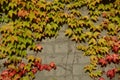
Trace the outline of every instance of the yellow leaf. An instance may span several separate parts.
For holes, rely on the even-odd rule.
[[[83,50],[87,50],[87,46],[83,45],[79,45],[78,44],[77,49],[85,51]]]
[[[74,35],[72,36],[72,40],[78,41],[78,36]]]
[[[30,56],[27,56],[28,61],[34,61],[35,57],[32,55],[28,55]]]
[[[91,38],[93,34],[92,32],[85,32],[86,36],[86,37]]]
[[[90,44],[94,44],[95,45],[97,43],[95,39],[93,38],[91,38],[88,43]]]
[[[97,38],[100,34],[100,32],[94,32],[93,35],[94,38]]]
[[[74,32],[70,29],[68,29],[65,31],[65,35],[66,35],[70,37],[73,33]]]

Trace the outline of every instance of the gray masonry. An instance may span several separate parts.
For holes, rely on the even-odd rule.
[[[89,77],[88,73],[85,73],[84,68],[84,66],[89,64],[89,57],[85,56],[83,56],[83,52],[76,49],[76,47],[77,43],[72,41],[64,35],[64,33],[65,25],[60,31],[58,37],[56,38],[46,39],[41,42],[41,44],[43,47],[43,48],[42,52],[37,55],[40,56],[42,59],[44,64],[45,63],[51,63],[49,62],[54,61],[56,63],[57,67],[57,69],[55,70],[51,70],[50,72],[46,71],[38,72],[36,75],[36,76],[35,80],[93,80],[93,79]],[[111,64],[111,66],[104,68],[106,70],[113,66]],[[111,80],[118,80],[118,76],[115,78]],[[106,80],[109,80],[107,77]]]
[[[43,65],[44,64],[48,64],[53,61],[57,65],[57,69],[56,70],[52,70],[48,72],[49,71],[43,71],[39,72],[36,74],[36,78],[33,80],[94,80],[89,77],[88,73],[85,73],[83,67],[84,69],[84,66],[89,64],[89,57],[85,56],[83,56],[82,51],[78,51],[76,48],[77,43],[72,41],[64,35],[64,31],[66,27],[67,26],[63,26],[60,31],[58,37],[49,39],[49,38],[44,40],[41,42],[40,43],[43,47],[43,48],[42,52],[41,52],[36,55],[42,58]],[[82,14],[87,15],[88,9],[87,11],[85,6],[84,8],[81,9]],[[112,65],[103,69],[107,70],[111,67],[113,67]],[[119,80],[117,75],[116,77],[111,80]],[[28,51],[28,54],[34,54],[34,52],[30,51]],[[109,80],[107,77],[105,80]],[[100,20],[101,21],[102,21],[101,17]]]
[[[57,66],[57,69],[55,70],[51,70],[50,72],[46,71],[38,72],[37,76],[36,74],[36,79],[34,80],[93,80],[88,76],[89,75],[85,73],[83,69],[85,65],[87,65],[89,62],[89,57],[85,57],[85,55],[83,58],[82,52],[77,50],[76,47],[77,43],[76,43],[72,41],[64,35],[64,28],[66,27],[63,27],[60,31],[58,37],[56,38],[46,39],[41,42],[41,44],[43,47],[43,49],[41,53],[37,54],[37,55],[41,57],[43,61],[43,63],[51,63],[49,62],[54,61]]]

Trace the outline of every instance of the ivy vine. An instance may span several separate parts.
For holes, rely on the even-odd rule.
[[[4,66],[5,66],[7,70],[2,72],[0,79],[2,80],[6,78],[10,78],[7,80],[18,80],[16,79],[24,80],[28,80],[32,79],[28,76],[34,73],[38,70],[42,70],[44,69],[50,71],[53,67],[55,70],[56,66],[53,62],[48,65],[46,64],[41,65],[41,61],[40,57],[39,59],[34,56],[27,53],[27,49],[32,50],[33,50],[37,53],[42,50],[42,46],[41,45],[36,43],[36,41],[41,41],[46,38],[56,37],[57,36],[60,29],[64,24],[68,25],[66,30],[65,31],[65,35],[71,39],[71,40],[75,41],[79,44],[76,49],[82,50],[84,55],[90,57],[90,64],[84,67],[85,71],[89,73],[90,77],[94,78],[95,79],[103,80],[105,79],[101,76],[105,74],[111,79],[115,76],[115,74],[120,72],[119,66],[115,66],[119,65],[120,59],[120,53],[119,49],[120,39],[119,33],[120,29],[120,1],[118,0],[105,0],[107,1],[101,0],[51,0],[18,0],[0,0],[0,22],[3,23],[7,23],[1,27],[0,30],[2,37],[1,36],[0,53],[0,58],[2,59],[6,59]],[[112,63],[113,63],[115,64],[114,68],[110,70],[106,71],[98,68],[100,67],[102,68]],[[88,13],[88,15],[83,15],[80,10],[83,6],[87,7]],[[11,72],[11,68],[13,69],[14,73],[12,77],[8,76],[4,76],[7,74],[7,75]],[[99,17],[100,17],[104,20],[103,21],[96,25],[95,23],[99,21]],[[25,64],[22,60],[23,58],[27,59],[29,63]],[[85,43],[88,45],[84,45],[80,43]],[[105,36],[102,34],[106,32]],[[21,75],[19,75],[20,73],[21,71]],[[19,78],[22,77],[21,79]]]

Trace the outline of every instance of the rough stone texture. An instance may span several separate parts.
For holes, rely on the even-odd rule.
[[[66,36],[65,38],[64,31],[67,27],[66,26],[68,25],[64,25],[61,29],[59,33],[58,37],[49,39],[49,38],[44,40],[40,43],[43,47],[43,48],[42,52],[41,52],[36,55],[42,58],[42,62],[48,64],[46,63],[51,63],[49,62],[54,61],[57,66],[57,69],[55,70],[51,70],[50,72],[46,71],[42,71],[37,73],[36,76],[37,77],[33,80],[94,80],[92,79],[91,79],[87,73],[85,73],[83,69],[85,65],[87,65],[89,62],[89,57],[84,56],[82,55],[82,51],[75,50],[77,49],[75,48],[77,44],[76,43],[71,41]],[[80,10],[82,12],[83,16],[86,16],[88,13],[87,9],[85,8],[87,7],[85,7]],[[30,54],[34,54],[34,52],[28,50],[29,55]],[[113,78],[115,79],[111,79],[114,80],[119,80],[118,77]],[[111,65],[110,67],[106,67],[105,70],[107,70],[111,67],[112,67]],[[105,35],[105,32],[103,32],[103,35]],[[107,77],[105,80],[109,80]],[[99,21],[103,20],[101,19],[101,17]]]
[[[64,34],[65,27],[63,25],[63,29],[62,27],[57,38],[46,39],[41,42],[42,47],[43,45],[43,50],[37,55],[40,56],[42,59],[44,64],[45,63],[51,63],[49,62],[54,61],[56,63],[57,67],[57,69],[55,70],[49,71],[51,72],[46,71],[38,72],[36,75],[36,76],[35,80],[91,80],[89,76],[85,73],[83,69],[85,65],[87,65],[89,62],[89,57],[86,57],[82,55],[82,51],[78,51],[76,48],[76,43],[67,38]],[[31,53],[33,53],[32,51]]]
[[[85,56],[83,56],[83,52],[76,49],[76,46],[77,44],[69,39],[63,34],[64,32],[65,27],[63,25],[63,28],[61,29],[57,38],[46,39],[41,42],[41,44],[43,47],[43,48],[42,52],[37,55],[40,56],[42,59],[44,64],[45,63],[51,63],[49,62],[54,61],[56,63],[57,67],[57,69],[55,70],[49,71],[51,72],[46,71],[38,72],[36,75],[36,76],[35,80],[94,80],[89,77],[88,73],[85,73],[83,67],[84,69],[84,66],[89,64],[89,57]],[[112,65],[110,66],[105,68],[105,70],[108,70],[109,68],[114,67]],[[118,77],[116,77],[111,80],[119,80]],[[104,80],[110,80],[105,76],[103,77],[107,78]]]

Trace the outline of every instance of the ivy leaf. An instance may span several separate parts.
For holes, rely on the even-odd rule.
[[[32,73],[33,70],[32,68],[32,72],[31,70],[29,73],[28,71],[28,74],[32,79],[35,78],[35,74],[34,76],[33,71]],[[26,80],[26,79],[27,78],[23,79]],[[29,76],[28,79],[29,80]]]
[[[2,59],[7,57],[7,54],[3,53],[0,53],[0,59]]]
[[[21,79],[24,80],[30,80],[29,77],[30,76],[25,76]]]
[[[99,80],[106,80],[102,77],[100,77]]]
[[[95,22],[99,19],[98,18],[97,16],[91,16],[91,20]]]
[[[89,45],[92,44],[94,45],[97,44],[96,40],[93,38],[91,38],[88,43]]]
[[[29,27],[30,26],[30,22],[26,21],[25,21],[23,22],[22,23],[22,24],[25,28],[26,26]]]
[[[14,9],[15,6],[16,8],[17,4],[15,3],[10,2],[8,6],[9,8],[10,10],[10,8]]]
[[[94,65],[88,65],[84,67],[84,68],[86,72],[90,72],[90,74],[93,70],[97,70],[96,69]]]
[[[97,39],[99,37],[100,33],[101,32],[94,32],[93,35],[94,38]]]
[[[104,9],[104,4],[100,4],[99,3],[98,10],[104,10],[105,8]]]
[[[32,55],[28,55],[30,56],[27,56],[28,61],[34,61],[35,59],[36,58]]]
[[[73,33],[72,29],[68,28],[67,30],[66,28],[65,34],[66,36],[71,37]]]
[[[77,41],[78,41],[78,36],[74,35],[73,34],[71,39]]]
[[[110,23],[107,28],[108,28],[109,31],[113,30],[113,32],[115,28],[116,29],[114,24],[112,23]]]
[[[88,39],[86,39],[86,34],[82,34],[79,36],[79,40],[84,42]]]
[[[22,77],[18,74],[16,74],[13,79],[13,80],[17,80],[21,78]]]
[[[20,56],[25,57],[27,52],[25,51],[27,50],[22,50],[20,54]]]
[[[58,25],[56,23],[51,23],[51,25],[55,31],[58,27]]]
[[[31,11],[29,14],[30,21],[31,21],[37,17],[35,15],[34,12]]]
[[[109,77],[111,79],[116,76],[115,75],[116,72],[113,68],[112,70],[108,70],[106,74],[108,78]]]
[[[108,53],[109,51],[109,47],[100,47],[100,51],[98,51],[104,54]]]
[[[59,7],[55,5],[51,7],[53,8],[52,9],[56,11],[59,10]]]
[[[114,53],[113,55],[112,53],[112,55],[113,60],[111,60],[115,63],[119,63],[120,62],[119,55]]]
[[[101,37],[98,41],[98,44],[101,45],[106,45],[106,40],[102,38]]]
[[[90,77],[95,78],[93,77],[98,77],[102,75],[102,71],[94,71],[96,72],[91,72],[90,75]]]
[[[8,64],[8,69],[16,69],[16,66],[14,64],[10,64],[9,66]]]
[[[87,48],[90,49],[86,51],[85,50],[84,55],[88,56],[92,55],[96,55],[96,51],[93,49],[91,49]]]
[[[27,63],[29,64],[25,65],[24,70],[29,71],[31,70],[31,63]]]
[[[83,51],[87,50],[87,46],[83,45],[78,45],[77,48],[79,50],[83,50]]]
[[[39,44],[36,45],[34,50],[36,51],[40,51],[44,48]]]
[[[92,36],[94,34],[91,32],[85,32],[87,38],[88,36],[89,40]]]
[[[52,28],[51,24],[47,24],[46,26],[46,30],[51,30]]]
[[[100,58],[98,61],[99,64],[103,67],[107,65],[107,62],[105,58]]]
[[[93,55],[91,55],[90,58],[91,64],[95,66],[97,65],[98,60],[97,56]]]

